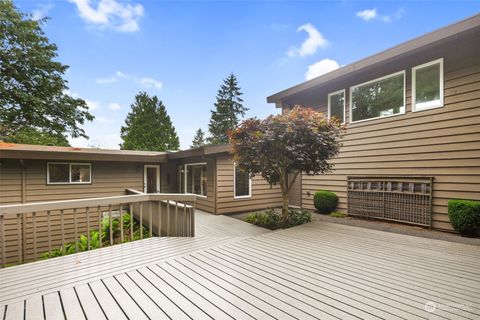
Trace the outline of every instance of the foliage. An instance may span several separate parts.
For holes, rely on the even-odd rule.
[[[121,126],[121,137],[124,142],[120,145],[121,149],[130,150],[159,151],[175,150],[179,149],[180,145],[178,136],[164,105],[160,99],[156,96],[151,97],[145,92],[140,92],[135,96],[135,100],[125,121],[125,126]]]
[[[44,145],[65,146],[69,146],[69,142],[63,134],[56,135],[48,132],[43,132],[33,128],[24,128],[11,135],[5,138],[5,142],[16,143],[21,144]]]
[[[243,102],[241,89],[238,84],[238,80],[234,74],[230,74],[224,81],[217,93],[216,100],[214,104],[215,110],[211,110],[211,117],[209,127],[210,136],[208,139],[209,143],[214,144],[225,144],[229,142],[228,132],[234,129],[238,124],[239,120],[239,116],[243,117],[248,109],[243,106]]]
[[[199,128],[196,132],[194,138],[192,142],[191,148],[197,148],[205,145],[206,143],[205,138],[205,134],[201,128]]]
[[[63,246],[42,254],[41,258],[44,259],[76,253],[75,242],[69,242]],[[110,225],[109,216],[103,218],[101,225],[101,237],[102,247],[110,246]],[[123,223],[124,237],[123,242],[130,242],[130,224],[132,220],[130,213],[123,214]],[[120,218],[112,218],[112,227],[114,243],[120,243]],[[100,238],[98,230],[90,230],[90,250],[100,248]],[[78,252],[88,251],[88,240],[87,236],[82,234],[76,242],[78,248]],[[140,223],[135,219],[133,219],[133,230],[134,228],[133,241],[141,239],[140,230]],[[142,225],[143,233],[143,239],[149,236],[149,229]]]
[[[453,228],[463,236],[469,236],[469,237],[477,235],[477,234],[480,229],[480,201],[464,200],[450,200],[448,203],[448,215]]]
[[[341,218],[345,218],[347,215],[341,212],[335,211],[331,212],[330,215],[332,217]]]
[[[338,204],[338,197],[335,193],[325,190],[319,190],[321,191],[317,191],[314,195],[314,205],[315,207],[320,213],[325,214],[329,214],[335,210]]]
[[[248,215],[245,220],[246,222],[264,227],[269,229],[274,230],[281,228],[288,228],[299,225],[304,224],[311,221],[312,219],[311,213],[309,211],[301,209],[288,209],[288,220],[283,220],[281,213],[274,209],[270,209],[262,212],[255,212]]]
[[[25,141],[25,136],[29,131],[38,132],[33,140],[39,142],[45,139],[49,143],[64,145],[68,134],[73,137],[87,137],[81,126],[84,122],[93,120],[93,116],[89,113],[85,100],[69,96],[67,82],[63,77],[69,67],[55,60],[58,56],[57,51],[57,46],[48,40],[41,28],[47,19],[35,20],[23,13],[10,1],[2,0],[0,5],[0,139],[7,141]]]
[[[270,116],[263,121],[255,118],[246,120],[237,128],[230,133],[230,137],[233,149],[234,159],[241,169],[245,170],[252,176],[259,174],[270,184],[280,184],[283,199],[282,208],[282,217],[286,221],[288,209],[288,193],[300,172],[310,175],[329,172],[333,165],[327,161],[337,155],[339,151],[342,128],[337,120],[328,120],[320,113],[310,109],[295,107],[292,111],[281,115]],[[289,175],[294,178],[287,179]]]

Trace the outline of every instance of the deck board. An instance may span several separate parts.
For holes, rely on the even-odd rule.
[[[480,247],[402,235],[323,222],[316,222],[282,231],[270,232],[227,217],[200,216],[197,227],[201,231],[199,238],[153,238],[85,253],[0,270],[0,319],[44,319],[44,312],[47,319],[63,318],[63,311],[68,319],[339,319],[480,319]],[[436,304],[435,312],[426,312],[425,307],[426,302]]]

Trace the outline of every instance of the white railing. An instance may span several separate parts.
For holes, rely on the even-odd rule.
[[[0,265],[4,267],[11,264],[18,264],[39,259],[79,252],[155,236],[193,237],[195,233],[195,220],[194,216],[196,196],[191,194],[136,194],[110,197],[21,204],[0,206]]]

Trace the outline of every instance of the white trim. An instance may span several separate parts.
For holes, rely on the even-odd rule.
[[[184,193],[187,194],[187,171],[188,173],[187,167],[190,166],[199,166],[203,165],[207,166],[207,175],[208,173],[208,167],[207,162],[201,162],[197,163],[192,163],[184,164]],[[194,194],[198,197],[203,198],[207,198],[208,196],[208,188],[207,191],[207,195],[191,193]],[[193,190],[193,177],[192,179],[192,192]],[[201,188],[203,192],[203,184],[201,184]],[[208,181],[208,174],[207,176],[207,183]]]
[[[160,165],[144,165],[144,193],[147,193],[147,168],[155,168],[157,169],[156,180],[156,188],[157,192],[155,193],[160,193]]]
[[[92,182],[92,176],[91,163],[86,163],[66,162],[47,162],[47,175],[46,179],[47,185],[60,185],[81,184],[91,184]],[[69,165],[69,181],[67,182],[50,182],[50,178],[49,165],[51,164],[64,164]],[[84,165],[89,167],[89,171],[90,181],[86,182],[72,182],[71,177],[71,169],[72,165]]]
[[[444,75],[443,58],[439,59],[435,60],[416,66],[412,68],[412,112],[417,112],[437,108],[444,107]],[[439,76],[440,74],[439,81],[440,98],[436,100],[424,102],[417,105],[416,102],[416,70],[430,66],[435,65],[439,64],[440,69]]]
[[[330,97],[338,94],[343,93],[343,120],[342,124],[345,124],[346,122],[346,90],[344,89],[343,89],[327,94],[327,118],[329,119],[331,118],[331,114]]]
[[[233,166],[233,183],[234,191],[233,196],[234,194],[234,199],[242,199],[251,198],[252,196],[252,179],[253,178],[249,177],[249,194],[247,195],[240,196],[236,196],[236,164],[234,161]]]
[[[406,113],[406,70],[401,71],[397,72],[378,78],[362,83],[356,85],[349,88],[349,123],[358,123],[368,121],[396,116],[402,115]],[[403,112],[399,112],[399,113],[386,116],[382,116],[354,121],[352,121],[353,117],[352,110],[352,93],[355,88],[375,82],[400,75],[403,74],[403,106],[399,107],[401,108],[403,107]]]

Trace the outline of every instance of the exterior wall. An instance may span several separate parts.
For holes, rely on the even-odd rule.
[[[333,161],[335,168],[331,174],[312,176],[303,175],[302,184],[302,197],[303,207],[313,209],[313,193],[321,188],[336,192],[340,199],[339,206],[340,211],[346,211],[346,180],[348,175],[378,175],[397,176],[408,175],[433,176],[433,228],[452,230],[447,213],[447,201],[455,198],[480,200],[480,59],[480,44],[471,41],[469,46],[464,46],[452,53],[450,47],[443,50],[429,49],[429,53],[412,57],[407,62],[392,64],[391,69],[385,67],[382,73],[367,74],[363,77],[353,77],[343,81],[341,86],[332,87],[330,92],[346,88],[346,110],[348,123],[349,87],[353,85],[401,70],[406,70],[406,114],[348,125],[340,155]],[[411,97],[411,67],[444,57],[444,107],[420,112],[412,112]],[[318,103],[315,107],[323,112],[327,112],[327,91],[317,95]],[[303,104],[301,99],[297,99],[296,103]]]
[[[217,156],[217,202],[217,214],[224,214],[257,210],[273,207],[281,207],[282,199],[279,185],[270,187],[268,183],[259,176],[255,176],[252,180],[252,196],[249,198],[234,199],[234,165],[231,156],[227,155]]]

